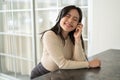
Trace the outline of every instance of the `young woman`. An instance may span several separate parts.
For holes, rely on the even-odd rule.
[[[73,5],[71,5],[63,8],[58,16],[56,24],[49,30],[46,31],[42,33],[43,49],[43,54],[41,60],[41,61],[32,71],[31,75],[31,79],[35,78],[36,77],[40,76],[49,72],[54,71],[60,69],[72,69],[89,68],[93,68],[100,67],[100,60],[96,59],[94,59],[90,61],[88,61],[85,53],[84,52],[84,46],[82,36],[82,28],[83,26],[81,22],[82,18],[82,12],[80,8]]]

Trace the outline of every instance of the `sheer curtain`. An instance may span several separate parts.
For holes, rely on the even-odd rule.
[[[21,76],[30,75],[31,69],[32,69],[34,65],[34,61],[33,40],[33,34],[32,30],[33,26],[32,19],[33,16],[32,11],[32,0],[0,0],[0,22],[1,20],[0,27],[0,39],[1,43],[0,48],[0,73],[15,77]]]

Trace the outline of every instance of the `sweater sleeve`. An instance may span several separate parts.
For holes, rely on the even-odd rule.
[[[58,36],[52,31],[48,31],[44,34],[43,39],[43,45],[46,49],[48,53],[48,54],[50,57],[60,69],[73,69],[84,68],[88,68],[88,62],[84,61],[77,61],[69,60],[65,59],[64,55],[62,55],[66,53],[63,53],[63,47],[62,42]]]
[[[73,52],[73,60],[77,60],[77,61],[81,60],[79,61],[86,61],[86,55],[83,50],[82,45],[80,40],[79,42],[75,42],[75,45],[73,49],[74,49]]]

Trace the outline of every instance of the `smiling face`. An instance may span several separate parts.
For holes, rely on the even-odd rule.
[[[80,18],[78,11],[75,9],[73,9],[69,11],[60,21],[60,25],[63,30],[63,32],[67,32],[68,33],[74,30],[76,27],[79,21],[79,16]]]

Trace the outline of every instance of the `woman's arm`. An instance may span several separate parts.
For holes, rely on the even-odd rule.
[[[83,51],[80,38],[82,31],[82,27],[84,26],[80,23],[79,25],[78,23],[76,30],[74,34],[75,41],[75,45],[74,49],[73,58],[75,60],[86,60],[87,59],[86,55]],[[94,68],[102,66],[101,65],[101,61],[98,59],[94,59],[90,61],[88,61],[89,65],[90,68]]]
[[[81,41],[80,37],[82,33],[82,29],[83,25],[81,23],[77,25],[76,30],[74,33],[75,43],[73,50],[74,48],[73,52],[74,50],[73,54],[73,58],[74,60],[78,60],[85,61],[86,59],[86,55],[83,50]]]

